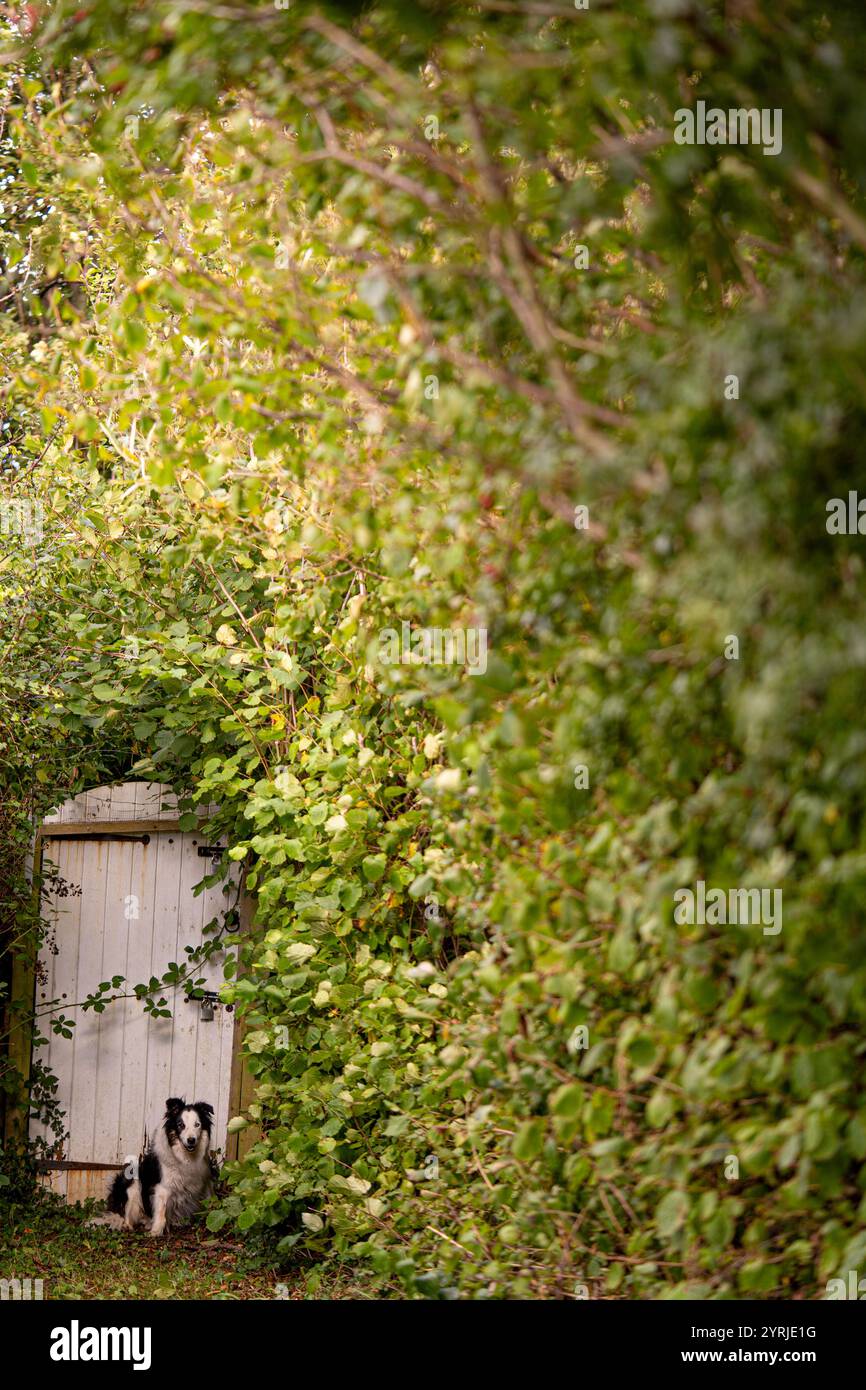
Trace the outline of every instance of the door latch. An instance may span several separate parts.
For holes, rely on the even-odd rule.
[[[219,1006],[219,997],[217,991],[202,991],[200,997],[193,998],[191,995],[186,1002],[200,1002],[200,1021],[205,1022],[213,1021],[215,1016],[215,1007]]]

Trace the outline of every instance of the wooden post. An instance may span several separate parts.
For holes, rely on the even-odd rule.
[[[241,1114],[255,1098],[256,1081],[247,1068],[242,1053],[243,1038],[246,1031],[246,1024],[236,1017],[233,1042],[230,1087],[230,1118]],[[228,1136],[226,1146],[226,1158],[233,1160],[242,1159],[261,1135],[259,1126],[250,1126],[244,1130]],[[240,917],[240,935],[247,935],[251,928],[255,910],[253,898],[244,888],[241,894],[239,909]]]
[[[34,941],[29,947],[13,956],[9,1003],[6,1010],[5,1027],[8,1035],[7,1046],[7,1060],[23,1077],[27,1092],[15,1103],[7,1103],[3,1137],[6,1147],[26,1141],[28,1133],[29,1103],[29,1086],[33,1037],[33,1012],[35,993],[35,969],[38,946]],[[42,832],[35,836],[32,865],[32,888],[34,903],[37,913],[40,905],[42,858]]]

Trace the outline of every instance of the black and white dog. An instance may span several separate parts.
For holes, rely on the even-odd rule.
[[[180,1226],[189,1221],[212,1190],[213,1162],[209,1154],[213,1113],[212,1105],[202,1102],[189,1105],[181,1098],[168,1098],[164,1121],[153,1142],[139,1160],[135,1176],[129,1176],[126,1170],[114,1178],[108,1197],[107,1210],[122,1219],[122,1228],[128,1230],[145,1226],[153,1237],[161,1236],[167,1227]]]

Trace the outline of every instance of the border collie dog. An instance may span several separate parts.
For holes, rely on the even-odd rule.
[[[122,1219],[123,1230],[147,1227],[151,1236],[158,1237],[169,1227],[179,1226],[188,1222],[211,1191],[213,1173],[210,1146],[213,1111],[212,1105],[202,1102],[189,1105],[181,1098],[168,1098],[164,1121],[154,1141],[139,1160],[137,1175],[129,1177],[126,1172],[117,1174],[112,1183],[107,1204],[109,1212]]]

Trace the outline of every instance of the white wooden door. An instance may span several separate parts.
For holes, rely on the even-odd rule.
[[[217,1003],[212,1021],[203,1021],[201,1001],[186,1002],[186,986],[161,986],[156,996],[165,998],[171,1018],[153,1018],[136,998],[116,999],[101,1014],[80,1009],[81,1001],[115,975],[125,976],[124,993],[188,959],[183,948],[201,946],[204,926],[237,905],[237,878],[194,895],[193,889],[216,865],[198,852],[208,843],[202,833],[179,831],[176,804],[166,789],[154,784],[128,783],[87,792],[69,801],[43,823],[43,860],[50,859],[64,881],[49,899],[47,913],[54,926],[41,954],[36,989],[38,1024],[49,1042],[35,1053],[58,1078],[58,1101],[65,1112],[68,1137],[56,1160],[65,1165],[51,1172],[50,1185],[72,1201],[104,1193],[110,1175],[102,1165],[121,1165],[137,1155],[161,1121],[169,1095],[212,1104],[215,1112],[212,1147],[225,1150],[235,1015]],[[223,983],[224,950],[194,970],[213,991]],[[54,1035],[49,1024],[61,1014],[75,1020],[71,1040]],[[49,1137],[42,1127],[32,1124],[31,1131]]]

